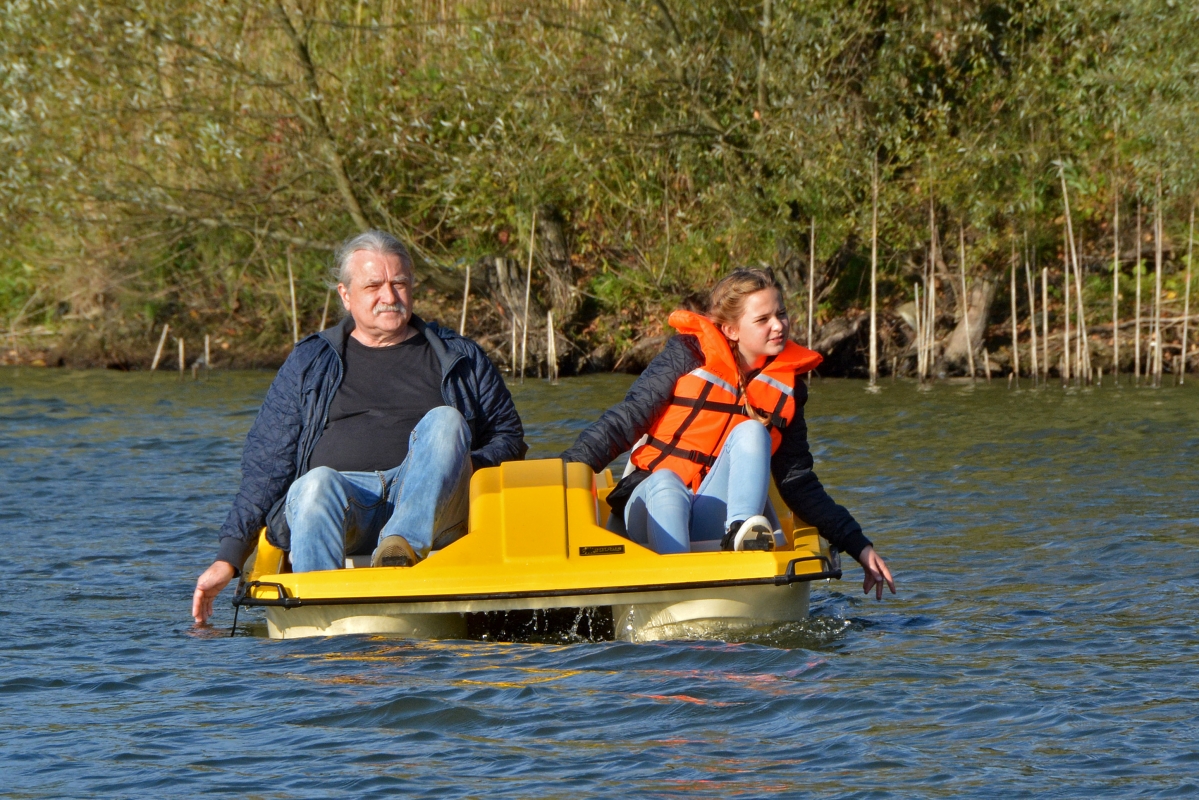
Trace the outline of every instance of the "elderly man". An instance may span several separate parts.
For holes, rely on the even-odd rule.
[[[475,342],[415,317],[411,310],[412,260],[404,245],[389,233],[371,231],[350,238],[337,250],[338,291],[348,315],[340,324],[300,341],[273,381],[243,450],[241,486],[221,532],[217,559],[198,579],[193,599],[193,615],[198,624],[210,618],[214,599],[237,574],[256,542],[257,531],[266,523],[270,540],[289,553],[296,572],[341,568],[347,555],[372,553],[372,566],[409,566],[465,533],[471,470],[524,457],[523,428],[503,379]]]

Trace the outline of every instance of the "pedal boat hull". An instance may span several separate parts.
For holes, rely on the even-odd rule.
[[[507,463],[475,473],[471,483],[471,510],[467,534],[413,567],[357,568],[305,573],[287,573],[285,555],[260,535],[257,556],[236,592],[234,606],[264,606],[269,636],[273,638],[361,634],[437,639],[466,637],[466,613],[611,607],[617,638],[632,641],[691,638],[801,620],[807,617],[810,581],[841,577],[838,561],[813,529],[787,514],[782,517],[787,543],[774,551],[706,552],[660,555],[604,528],[608,513],[605,498],[613,483],[610,473],[593,474],[586,466],[550,459]]]

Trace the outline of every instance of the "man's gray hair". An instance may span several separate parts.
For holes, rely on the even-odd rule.
[[[414,268],[413,260],[408,249],[398,238],[387,232],[379,230],[369,230],[354,235],[345,240],[336,250],[334,258],[334,277],[337,283],[343,284],[349,287],[351,280],[349,261],[353,253],[363,250],[386,255],[395,255],[411,273]]]

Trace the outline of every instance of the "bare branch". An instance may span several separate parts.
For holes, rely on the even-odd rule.
[[[295,50],[297,58],[303,70],[309,93],[306,99],[312,123],[320,143],[320,147],[348,212],[360,230],[367,230],[371,227],[364,214],[354,191],[343,160],[327,122],[321,102],[321,93],[315,69],[306,41],[297,32],[280,0],[276,0],[276,13]]]

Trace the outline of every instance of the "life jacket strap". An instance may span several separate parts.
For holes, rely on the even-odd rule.
[[[671,450],[677,447],[687,429],[697,418],[705,402],[713,389],[713,383],[706,381],[691,411],[673,434],[670,443],[664,443],[660,452],[647,467],[650,472],[654,471],[670,454]]]
[[[729,414],[739,414],[744,415],[743,407],[739,404],[708,400],[701,403],[698,398],[676,397],[672,397],[671,404],[686,407],[695,408],[699,408],[703,410]]]
[[[707,400],[702,402],[696,398],[673,397],[670,404],[701,410],[740,416],[750,418],[744,405]],[[748,403],[750,409],[756,412],[758,417],[766,419],[766,424],[780,431],[786,427],[786,421],[781,414],[788,398],[787,394],[781,394],[773,413]]]
[[[717,456],[679,447],[651,436],[646,444],[659,448],[661,452],[659,459],[670,456],[676,457],[693,462],[709,469],[713,466],[717,459]]]
[[[791,393],[781,393],[773,411],[770,415],[770,424],[775,428],[780,431],[785,427],[786,421],[782,416],[782,412]]]

